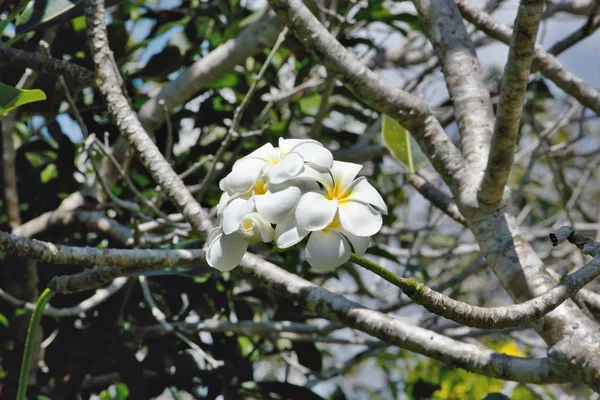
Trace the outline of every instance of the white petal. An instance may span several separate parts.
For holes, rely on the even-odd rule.
[[[331,171],[335,185],[339,192],[341,192],[350,186],[360,170],[362,169],[362,165],[348,162],[334,161]]]
[[[218,227],[213,228],[209,234],[206,242],[208,247],[209,246],[221,235],[222,235],[222,230],[220,226],[216,226]]]
[[[304,169],[304,162],[301,156],[295,153],[291,153],[286,156],[278,163],[266,166],[264,170],[264,173],[269,183],[278,184],[286,181],[299,175]]]
[[[286,139],[279,137],[279,147],[281,155],[284,156],[290,153],[295,150],[295,148],[301,145],[306,143],[310,143],[320,145],[318,141],[310,139]]]
[[[267,143],[254,151],[242,159],[251,158],[258,158],[270,162],[277,162],[280,160],[279,153],[279,149],[273,147],[273,144]]]
[[[299,145],[292,151],[301,155],[305,162],[310,163],[312,167],[325,173],[333,164],[333,156],[331,152],[319,143],[314,143],[308,142]]]
[[[269,222],[263,216],[256,212],[253,212],[245,217],[240,224],[240,231],[243,236],[251,245],[261,241],[268,243],[273,241],[274,231]]]
[[[307,182],[317,182],[321,183],[324,187],[329,188],[333,188],[333,181],[331,176],[329,172],[324,173],[320,172],[309,166],[305,165],[304,171],[295,179],[300,180]]]
[[[353,248],[354,253],[359,257],[363,257],[370,244],[371,238],[369,237],[360,237],[353,234],[349,232],[341,227],[335,229],[343,234],[348,241],[349,241]]]
[[[228,203],[223,212],[223,232],[228,235],[238,230],[242,221],[246,216],[255,211],[254,198],[248,198],[239,197],[234,199],[233,199]]]
[[[248,191],[254,184],[259,177],[261,172],[266,164],[264,160],[257,158],[245,158],[237,161],[232,170],[224,179],[222,179],[219,185],[222,191],[230,190],[241,193]]]
[[[221,234],[216,237],[208,248],[206,259],[208,264],[212,267],[221,271],[229,271],[237,266],[245,254],[248,244],[239,233],[235,233],[231,235],[225,235]]]
[[[310,231],[319,231],[327,227],[333,220],[338,208],[337,199],[331,200],[326,199],[321,193],[314,192],[310,192],[302,195],[295,212],[296,219],[300,226]]]
[[[221,220],[223,211],[228,203],[231,197],[228,192],[224,192],[221,196],[220,200],[217,206],[217,218],[220,223]]]
[[[275,243],[277,247],[285,249],[290,247],[298,243],[304,239],[310,232],[307,230],[299,226],[296,220],[292,216],[284,221],[278,224],[275,229]]]
[[[387,206],[382,197],[376,189],[367,181],[365,177],[360,177],[354,181],[348,190],[350,192],[346,199],[349,200],[355,200],[370,204],[380,210],[383,214],[387,215]]]
[[[381,228],[382,224],[382,218],[379,212],[370,206],[366,204],[354,201],[346,201],[339,204],[339,219],[341,224],[344,229],[353,234],[360,237],[371,236],[378,232]]]
[[[274,192],[269,191],[263,195],[255,196],[256,210],[271,223],[276,224],[280,222],[287,217],[290,212],[296,207],[302,195],[301,189],[295,186],[288,186],[287,188]]]
[[[329,229],[327,232],[318,231],[311,234],[306,247],[306,257],[307,261],[316,271],[323,272],[331,271],[350,259],[351,249],[350,244],[339,233]]]

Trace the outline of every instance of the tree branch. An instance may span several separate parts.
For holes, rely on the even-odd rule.
[[[114,118],[119,129],[138,154],[142,163],[148,170],[155,181],[174,203],[177,208],[185,215],[196,231],[201,233],[206,237],[212,228],[212,223],[206,213],[195,200],[188,190],[183,182],[177,175],[145,131],[118,83],[121,79],[117,68],[113,62],[107,39],[106,26],[104,19],[104,6],[102,0],[86,0],[86,12],[87,30],[97,75],[97,84],[107,103],[110,115]]]
[[[442,127],[432,113],[424,99],[412,95],[397,88],[393,88],[352,56],[326,29],[300,0],[269,0],[270,4],[308,50],[316,54],[327,69],[363,102],[379,112],[384,113],[396,119],[411,132],[424,152],[428,155],[434,167],[453,191],[458,191],[464,164],[464,160],[460,152],[449,140]]]
[[[436,188],[435,186],[417,173],[412,173],[408,178],[411,184],[418,192],[435,206],[451,218],[462,225],[466,226],[466,222],[463,216],[460,212],[456,204],[450,196]]]
[[[589,283],[600,275],[600,257],[596,257],[589,263],[575,272],[562,279],[559,284],[542,295],[519,304],[497,307],[482,307],[474,306],[452,299],[417,282],[412,279],[399,277],[368,259],[356,257],[354,254],[350,260],[366,269],[373,272],[398,287],[411,299],[433,313],[470,327],[481,328],[504,328],[515,327],[530,323],[546,315],[575,294],[580,289]]]
[[[461,137],[462,153],[469,164],[470,171],[479,177],[486,165],[492,136],[494,116],[490,96],[487,89],[473,42],[467,32],[460,14],[454,3],[443,0],[414,0],[415,5],[440,62],[446,83],[452,102]]]
[[[235,66],[241,64],[249,57],[253,56],[266,47],[272,47],[280,31],[281,26],[275,16],[269,17],[249,26],[243,30],[234,38],[227,41],[193,64],[175,79],[167,83],[156,96],[149,99],[141,108],[138,114],[142,125],[148,133],[153,134],[165,121],[166,116],[172,114],[175,108],[183,104],[190,99],[209,83],[233,70]],[[126,140],[120,137],[113,147],[115,158],[122,162],[129,148]],[[112,182],[117,177],[117,173],[109,163],[104,163],[102,170],[108,182]]]
[[[75,317],[90,311],[105,301],[122,288],[127,281],[127,277],[117,277],[109,285],[103,288],[97,289],[95,293],[91,296],[75,306],[62,308],[55,308],[50,305],[45,308],[43,315],[53,318]],[[0,290],[0,297],[13,305],[13,306],[31,311],[35,308],[35,304],[18,299],[1,289]]]
[[[41,73],[49,74],[57,76],[62,75],[69,81],[81,85],[94,85],[94,72],[87,69],[76,64],[73,64],[66,61],[56,59],[10,47],[0,47],[0,67],[8,66],[21,68],[26,67]]]
[[[205,252],[201,250],[188,250],[178,249],[172,250],[160,249],[102,249],[86,247],[63,246],[37,240],[23,238],[4,232],[0,232],[0,249],[7,254],[57,264],[74,264],[84,266],[103,265],[124,268],[146,268],[146,270],[182,266],[193,266],[204,263]]]
[[[494,205],[501,201],[511,168],[513,164],[517,137],[522,110],[530,73],[536,39],[543,8],[544,0],[521,0],[516,18],[507,61],[504,72],[499,100],[492,144],[487,165],[482,183],[478,193],[478,200],[485,204]]]
[[[336,295],[301,278],[277,267],[251,254],[247,254],[243,259],[238,270],[251,280],[273,291],[319,315],[337,320],[389,343],[400,347],[435,359],[450,365],[460,367],[470,371],[497,378],[522,382],[541,383],[560,382],[565,381],[545,357],[541,359],[513,357],[497,353],[479,346],[460,342],[361,306],[340,295]]]
[[[553,56],[544,50],[541,45],[536,45],[534,54],[532,70],[538,70],[545,76],[552,81],[565,92],[579,101],[582,105],[593,110],[600,115],[600,92],[588,85],[581,79],[575,76],[571,73]],[[496,21],[486,13],[468,3],[467,0],[455,0],[464,18],[489,36],[506,44],[510,44],[512,34],[512,30],[508,27]]]

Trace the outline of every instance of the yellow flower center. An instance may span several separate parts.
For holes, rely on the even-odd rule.
[[[267,191],[266,185],[264,182],[260,181],[256,181],[253,188],[254,193],[258,195],[262,195],[268,192]]]
[[[324,232],[326,232],[330,230],[334,230],[340,227],[341,225],[337,212],[336,215],[333,220],[327,227],[322,230]]]
[[[326,198],[329,200],[337,199],[339,201],[337,202],[342,202],[348,197],[349,193],[342,191],[342,187],[341,189],[334,181],[333,187],[327,187],[326,190]]]

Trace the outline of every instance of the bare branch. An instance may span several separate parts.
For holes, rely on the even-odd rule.
[[[140,109],[138,115],[143,127],[149,134],[153,134],[165,122],[166,110],[172,114],[174,109],[189,100],[208,84],[214,80],[233,70],[235,66],[241,64],[249,57],[253,56],[266,47],[272,47],[281,28],[275,16],[269,17],[249,26],[243,30],[234,38],[222,44],[207,55],[194,63],[174,80],[167,83],[156,96],[148,100]],[[113,147],[115,158],[120,161],[124,160],[129,147],[126,140],[119,138]],[[116,177],[116,173],[107,162],[103,167],[103,174],[107,175],[107,182],[112,182]]]
[[[108,105],[109,112],[116,122],[122,134],[126,136],[129,142],[139,155],[141,161],[161,188],[189,220],[195,230],[207,236],[212,228],[212,223],[206,213],[195,200],[188,190],[183,182],[177,175],[145,131],[118,84],[121,80],[117,67],[113,62],[107,39],[106,26],[104,19],[104,6],[102,0],[88,0],[85,7],[86,11],[87,29],[97,74],[97,83]]]
[[[94,81],[94,72],[75,64],[44,56],[40,54],[32,53],[11,47],[0,47],[0,66],[4,66],[8,65],[21,68],[26,67],[41,73],[49,74],[57,76],[62,75],[69,81],[81,85],[93,85]]]
[[[203,264],[205,255],[204,250],[169,250],[147,249],[102,249],[86,247],[63,246],[37,240],[23,238],[4,232],[0,232],[0,249],[7,254],[13,255],[56,264],[74,264],[83,266],[102,265],[126,268],[140,268],[153,269]]]
[[[45,308],[44,315],[53,318],[75,317],[90,311],[98,306],[120,290],[126,283],[128,279],[125,277],[117,277],[109,285],[103,288],[97,289],[95,293],[91,296],[75,306],[62,308],[56,308],[50,305]],[[20,300],[0,289],[0,297],[16,307],[25,309],[30,312],[34,310],[35,304],[21,300]]]
[[[507,356],[476,345],[460,342],[361,306],[339,295],[334,294],[251,254],[247,254],[238,268],[246,277],[319,315],[337,320],[389,343],[432,358],[453,366],[457,366],[473,372],[502,379],[539,383],[560,382],[564,380],[547,359],[525,358]]]
[[[452,102],[461,137],[462,153],[469,164],[470,171],[478,177],[485,168],[492,136],[494,118],[491,100],[487,89],[473,42],[467,32],[460,14],[454,3],[442,0],[414,0],[415,5],[432,43],[443,71],[445,80]]]
[[[544,0],[521,0],[515,22],[508,58],[503,77],[492,144],[487,165],[482,183],[478,193],[478,200],[486,204],[495,205],[501,201],[514,158],[517,137],[522,109],[530,73],[536,39],[543,8]]]
[[[392,88],[373,72],[358,61],[339,43],[304,5],[301,0],[270,0],[271,5],[306,48],[315,53],[332,75],[338,79],[362,101],[371,107],[396,119],[411,132],[436,169],[453,190],[458,190],[464,164],[464,160],[458,149],[450,142],[443,129],[432,113],[424,99],[412,95],[397,88]]]
[[[562,279],[559,284],[542,295],[519,304],[497,307],[482,307],[474,306],[452,299],[417,282],[412,279],[399,277],[384,268],[369,260],[352,255],[352,261],[357,264],[375,273],[399,288],[414,301],[424,307],[431,312],[470,327],[481,328],[504,328],[515,327],[530,323],[546,315],[572,296],[580,289],[600,275],[600,257],[596,257],[589,263],[570,275]]]
[[[552,81],[565,92],[576,99],[583,105],[593,110],[600,115],[600,92],[588,85],[581,79],[575,76],[571,73],[553,56],[544,50],[541,45],[536,45],[535,48],[532,70],[538,70],[545,76]],[[509,45],[513,31],[508,27],[496,21],[486,13],[468,3],[466,0],[455,0],[464,18],[491,37],[504,43]]]
[[[463,216],[460,212],[455,202],[445,193],[441,191],[423,177],[415,173],[409,176],[409,180],[411,184],[418,192],[435,206],[457,222],[466,226],[466,222]]]

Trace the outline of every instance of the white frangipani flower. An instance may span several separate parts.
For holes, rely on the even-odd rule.
[[[208,248],[206,258],[208,264],[212,267],[222,271],[229,271],[237,266],[243,257],[249,245],[261,242],[269,243],[273,241],[274,230],[271,225],[263,216],[256,212],[252,212],[244,216],[241,220],[237,230],[229,234],[225,234],[220,226],[215,228],[210,234],[207,242]]]
[[[238,229],[243,218],[247,215],[253,212],[257,212],[271,223],[276,224],[284,220],[295,208],[303,192],[299,186],[288,183],[280,184],[265,184],[264,179],[258,178],[252,188],[244,193],[237,193],[232,196],[228,196],[223,195],[218,209],[222,218],[223,230],[225,234],[230,234]]]
[[[319,182],[323,188],[303,194],[294,213],[299,226],[308,231],[321,231],[328,227],[337,217],[342,228],[353,235],[360,237],[366,237],[371,236],[379,231],[382,225],[381,213],[387,214],[387,207],[381,196],[373,186],[363,176],[355,179],[362,166],[358,164],[335,161],[329,173],[320,173],[308,167],[300,178],[307,179],[313,179]]]
[[[379,193],[362,177],[356,178],[362,166],[358,164],[333,161],[331,153],[318,142],[311,140],[279,140],[279,149],[267,144],[235,163],[232,172],[219,183],[224,192],[217,207],[219,225],[211,234],[208,241],[207,260],[209,265],[222,271],[229,271],[239,264],[249,245],[261,242],[273,242],[280,248],[290,248],[308,237],[306,248],[306,260],[315,271],[324,272],[332,270],[350,259],[352,251],[361,257],[365,254],[372,235],[378,232],[382,225],[381,213],[387,214],[387,207]]]
[[[280,224],[278,224],[275,230],[275,244],[281,248],[288,248],[298,243],[310,234],[306,248],[306,260],[316,272],[327,272],[336,268],[349,260],[353,250],[360,258],[365,254],[370,242],[370,237],[361,237],[354,235],[346,230],[342,227],[337,216],[328,226],[321,230],[311,232],[301,227],[295,219],[291,218]]]
[[[307,165],[318,171],[324,172],[333,165],[333,157],[330,151],[317,141],[313,140],[285,139],[279,138],[279,148],[274,147],[270,144],[266,144],[235,163],[230,174],[220,181],[220,190],[240,193],[244,193],[251,189],[263,175],[266,182],[273,184],[281,184],[301,174]]]

